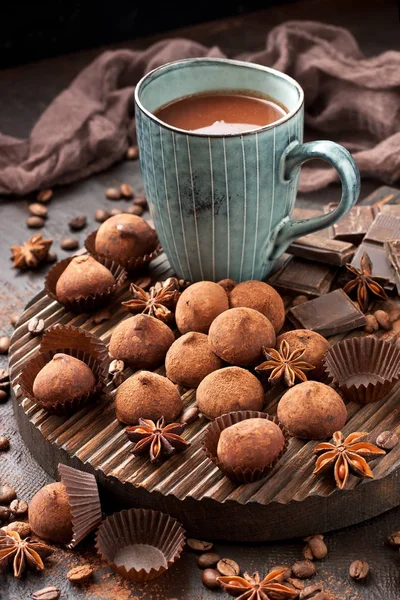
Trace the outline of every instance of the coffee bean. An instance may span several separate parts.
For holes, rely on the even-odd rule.
[[[77,238],[71,237],[70,238],[66,238],[61,241],[60,246],[63,250],[71,251],[77,249],[79,246],[79,242]]]
[[[87,219],[85,215],[81,215],[74,218],[69,221],[69,226],[72,231],[79,231],[86,227],[87,223]]]
[[[138,206],[140,206],[145,209],[146,209],[148,204],[147,199],[145,196],[139,196],[141,195],[134,197],[133,203]]]
[[[349,575],[353,580],[357,581],[361,581],[365,580],[368,575],[369,571],[369,566],[367,562],[359,560],[354,560],[351,564],[349,568]]]
[[[198,556],[196,560],[198,566],[202,569],[208,568],[215,567],[220,560],[220,556],[217,554],[212,552],[208,552]]]
[[[126,159],[131,160],[136,160],[139,156],[139,151],[138,146],[129,146],[127,150],[125,155]]]
[[[388,431],[384,431],[378,436],[376,440],[376,445],[380,448],[389,451],[393,449],[397,444],[399,440],[398,436],[394,432]]]
[[[39,319],[38,317],[32,317],[28,323],[28,330],[30,334],[36,336],[40,335],[44,332],[45,328],[45,324],[43,319]]]
[[[131,186],[128,184],[124,183],[120,185],[120,190],[121,192],[123,197],[129,199],[133,197],[133,190]]]
[[[44,227],[45,223],[44,219],[42,217],[33,215],[27,218],[26,223],[29,228],[31,228],[36,229]]]
[[[306,549],[308,547],[311,554],[311,559],[309,556],[305,557],[311,560],[314,558],[318,560],[325,558],[328,554],[328,549],[324,541],[324,536],[320,534],[312,536],[310,536],[304,539],[307,543]]]
[[[392,323],[390,317],[386,311],[382,310],[378,310],[374,312],[374,316],[376,320],[381,328],[387,331],[391,329],[392,327]]]
[[[302,554],[304,559],[309,560],[313,560],[314,558],[314,556],[311,549],[308,544],[303,548]]]
[[[281,575],[274,577],[274,581],[282,582],[287,580],[291,577],[292,573],[290,568],[285,565],[276,565],[278,566],[274,566],[274,570],[282,570],[282,571]]]
[[[10,509],[6,506],[0,506],[0,521],[4,522],[9,520],[11,513]]]
[[[97,209],[94,214],[94,217],[96,221],[102,223],[106,221],[110,216],[110,212],[104,209]]]
[[[144,212],[144,208],[140,206],[136,205],[132,205],[126,209],[125,212],[129,214],[132,214],[138,216],[142,216],[142,215]]]
[[[299,600],[314,600],[317,596],[322,590],[323,589],[322,584],[318,583],[318,584],[306,586],[300,592],[299,596]]]
[[[38,193],[36,198],[38,202],[46,203],[49,202],[53,195],[53,191],[50,189],[43,189]]]
[[[219,573],[224,576],[237,576],[240,572],[240,568],[238,564],[233,560],[228,558],[224,558],[219,561],[217,565],[217,569]]]
[[[19,320],[20,316],[19,314],[14,314],[10,316],[10,324],[15,327],[17,324]]]
[[[213,547],[213,543],[211,542],[204,541],[191,538],[187,538],[186,542],[189,548],[197,552],[206,552],[210,551]]]
[[[192,406],[183,411],[183,412],[179,419],[179,422],[183,424],[184,423],[189,424],[195,421],[199,416],[199,408],[196,406]]]
[[[43,588],[33,593],[32,596],[33,600],[57,600],[60,598],[61,594],[61,590],[58,588],[54,586],[49,586],[45,588]]]
[[[316,574],[316,568],[313,562],[309,560],[303,560],[301,561],[297,561],[292,567],[292,572],[295,577],[301,579],[310,578]]]
[[[290,577],[286,578],[288,579],[283,579],[283,582],[284,580],[286,584],[290,584],[295,590],[301,591],[303,590],[305,586],[303,582],[301,580]]]
[[[379,325],[374,315],[367,315],[365,316],[366,320],[366,324],[364,328],[364,331],[369,334],[371,334],[379,330]]]
[[[116,188],[108,188],[105,193],[106,198],[107,198],[111,200],[119,200],[121,197],[121,191]]]
[[[10,338],[7,336],[1,336],[0,339],[0,354],[5,354],[8,352],[10,344]]]
[[[211,590],[215,590],[220,588],[220,584],[218,580],[220,576],[220,574],[216,570],[209,568],[208,568],[203,571],[201,578],[203,585],[207,588]]]
[[[0,439],[0,451],[8,451],[10,447],[10,444],[9,439],[3,436],[1,436]]]
[[[123,210],[119,208],[115,207],[116,208],[111,209],[110,214],[110,216],[115,216],[123,213]]]
[[[47,207],[42,204],[38,203],[32,203],[34,204],[30,204],[28,208],[31,215],[38,217],[40,217],[44,219],[47,218],[48,212],[48,211]]]
[[[16,497],[16,491],[11,487],[7,485],[1,485],[0,483],[0,505],[9,505]]]
[[[397,532],[393,532],[388,538],[388,543],[392,546],[398,548],[400,547],[400,531],[395,531]]]
[[[83,584],[87,582],[92,579],[93,573],[93,569],[88,565],[82,565],[72,569],[67,573],[67,577],[70,582],[76,584]]]
[[[13,531],[17,532],[20,536],[22,539],[31,535],[31,528],[29,524],[30,523],[19,521],[15,521],[2,528],[4,531],[8,532]]]
[[[7,391],[3,389],[0,389],[0,404],[1,404],[5,403],[8,399],[9,395]]]
[[[28,509],[28,504],[25,500],[15,499],[10,504],[10,509],[12,513],[16,516],[21,516],[27,513]]]
[[[49,251],[45,260],[45,261],[47,264],[51,264],[57,261],[58,257],[56,253],[52,251]]]

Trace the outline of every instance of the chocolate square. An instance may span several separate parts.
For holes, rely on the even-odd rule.
[[[329,265],[309,261],[293,257],[278,273],[276,273],[269,278],[268,283],[284,294],[304,294],[310,296],[318,296],[328,293],[337,274],[337,270]]]

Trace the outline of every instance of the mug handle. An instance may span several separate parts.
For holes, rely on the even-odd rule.
[[[325,160],[337,170],[341,181],[342,191],[340,202],[333,211],[310,219],[300,220],[294,220],[289,216],[282,223],[275,237],[274,246],[271,258],[276,259],[282,254],[295,239],[325,228],[341,219],[354,205],[357,201],[360,189],[360,177],[358,169],[352,156],[343,146],[331,141],[321,140],[296,145],[289,149],[284,158],[284,176],[286,180],[292,179],[301,165],[308,160],[318,158]]]

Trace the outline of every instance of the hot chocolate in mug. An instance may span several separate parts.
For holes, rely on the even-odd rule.
[[[178,276],[190,281],[232,279],[239,282],[250,279],[265,279],[275,262],[293,241],[299,237],[327,227],[342,218],[357,201],[360,186],[358,170],[349,152],[341,146],[331,141],[316,141],[303,144],[304,108],[304,93],[299,84],[287,75],[260,65],[225,59],[195,58],[168,63],[145,75],[138,84],[135,91],[137,133],[143,179],[150,210],[160,241],[172,267]],[[249,131],[237,133],[217,133],[189,131],[165,123],[154,114],[161,107],[183,97],[208,92],[226,92],[230,90],[247,90],[249,94],[267,95],[288,110],[276,121]],[[332,212],[307,220],[292,220],[291,213],[296,199],[299,170],[303,162],[314,158],[324,159],[338,171],[342,187],[340,203]]]

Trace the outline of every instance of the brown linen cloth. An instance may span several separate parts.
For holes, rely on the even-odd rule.
[[[333,139],[344,145],[353,153],[362,174],[373,176],[388,184],[400,179],[400,52],[389,51],[373,58],[365,58],[351,34],[346,30],[316,22],[292,21],[276,27],[269,33],[265,50],[236,57],[276,68],[294,77],[304,87],[306,102],[306,115],[307,139],[324,138]],[[0,193],[21,195],[40,188],[72,182],[104,169],[122,157],[134,136],[134,86],[143,74],[164,63],[182,58],[203,56],[222,57],[223,53],[216,47],[209,49],[189,39],[164,40],[143,51],[119,50],[104,52],[79,74],[69,87],[59,95],[43,113],[26,141],[0,134]],[[319,168],[302,167],[300,189],[304,192],[321,189],[337,178],[334,170]]]

